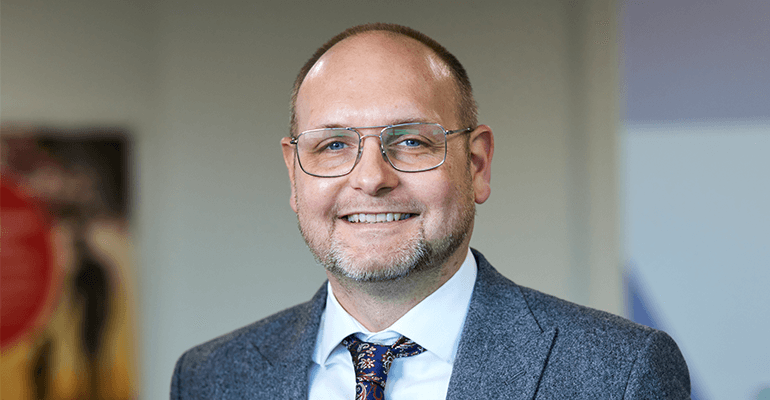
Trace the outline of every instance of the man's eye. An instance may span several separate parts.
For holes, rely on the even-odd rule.
[[[409,138],[401,141],[399,144],[408,147],[417,147],[424,146],[423,142],[417,139],[413,138]]]
[[[326,147],[326,149],[331,150],[340,150],[344,149],[347,145],[345,143],[338,141],[337,141],[329,143]]]

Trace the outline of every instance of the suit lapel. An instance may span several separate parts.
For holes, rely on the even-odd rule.
[[[543,331],[530,311],[518,286],[495,271],[482,255],[474,251],[478,266],[478,275],[454,365],[447,398],[452,400],[481,398],[488,399],[533,399],[556,334],[556,328]]]

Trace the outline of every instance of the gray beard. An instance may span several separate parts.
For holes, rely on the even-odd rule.
[[[422,236],[400,252],[390,265],[382,265],[362,267],[345,255],[343,251],[337,243],[333,243],[331,248],[323,258],[316,255],[317,261],[333,274],[359,282],[379,282],[397,280],[416,272],[437,269],[444,265],[464,241],[467,236],[467,230],[454,235],[432,241],[425,240]]]
[[[322,265],[326,270],[335,275],[359,282],[381,282],[398,280],[408,276],[413,273],[435,269],[440,269],[465,241],[469,235],[475,215],[475,205],[471,202],[471,206],[462,211],[454,231],[442,238],[434,240],[426,240],[424,232],[412,239],[392,255],[388,265],[381,264],[376,261],[363,265],[355,260],[353,255],[346,249],[344,244],[335,239],[331,241],[330,245],[327,249],[323,249],[311,242],[299,223],[300,230],[308,246],[318,263]]]

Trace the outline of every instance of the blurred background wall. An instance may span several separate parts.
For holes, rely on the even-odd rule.
[[[621,151],[623,251],[627,266],[629,305],[635,320],[662,328],[676,338],[688,362],[694,383],[693,397],[704,399],[770,399],[770,347],[767,340],[770,322],[770,156],[770,2],[759,0],[721,1],[625,1],[620,18],[624,38],[622,57],[624,116],[620,135]]]
[[[133,134],[135,146],[132,211],[139,283],[139,381],[142,399],[166,398],[174,362],[185,349],[309,298],[325,279],[322,269],[315,264],[296,228],[296,219],[288,205],[289,189],[278,140],[287,134],[289,89],[299,67],[321,43],[341,30],[358,23],[386,20],[411,26],[437,39],[462,60],[474,85],[482,122],[489,124],[496,134],[492,198],[479,208],[472,245],[483,252],[501,272],[518,283],[611,312],[623,313],[624,244],[621,221],[632,220],[622,210],[620,177],[625,172],[620,161],[627,129],[620,126],[619,5],[610,0],[501,2],[487,0],[458,4],[437,1],[335,2],[288,1],[269,3],[239,0],[191,1],[4,0],[0,6],[0,116],[4,122],[19,121],[77,127],[98,124],[120,125]],[[649,279],[643,282],[650,288],[659,282]]]

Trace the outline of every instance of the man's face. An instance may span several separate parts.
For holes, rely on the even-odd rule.
[[[488,171],[478,171],[478,163],[468,156],[468,139],[460,134],[449,136],[446,162],[436,169],[417,173],[405,173],[394,170],[381,155],[378,137],[364,138],[361,159],[349,175],[333,178],[320,178],[305,174],[296,163],[293,146],[284,138],[283,150],[292,185],[291,206],[297,214],[301,231],[312,252],[333,274],[340,274],[359,280],[384,280],[403,276],[417,268],[440,267],[451,257],[464,256],[472,231],[475,208],[474,201],[483,202],[489,194]],[[414,40],[369,33],[342,41],[329,50],[309,72],[299,91],[296,105],[298,132],[325,127],[353,127],[376,126],[409,122],[436,122],[450,130],[459,129],[455,84],[448,69],[430,50]],[[478,129],[471,134],[470,149],[480,147],[475,139]],[[377,215],[386,217],[384,222],[360,222],[365,219],[377,219]],[[380,129],[360,130],[363,135],[378,134]],[[491,131],[486,149],[491,159]],[[350,215],[358,215],[358,222],[351,222]],[[403,219],[387,221],[398,214]],[[481,164],[488,170],[488,160]]]

